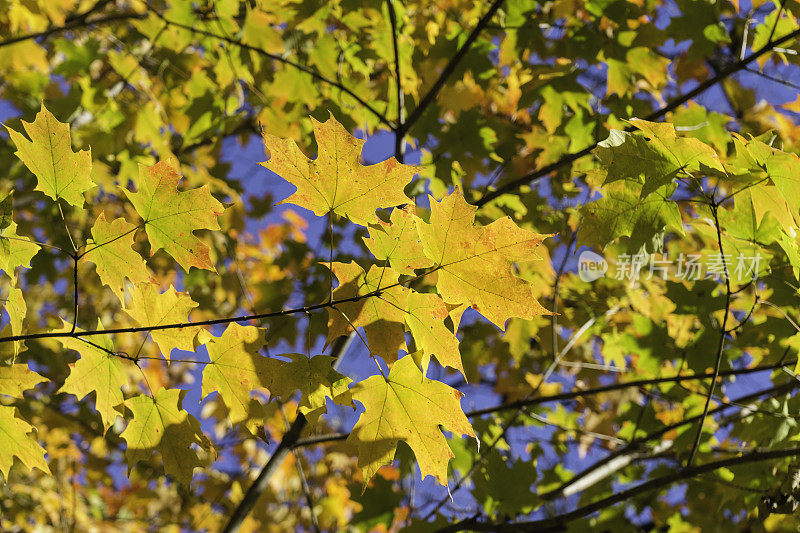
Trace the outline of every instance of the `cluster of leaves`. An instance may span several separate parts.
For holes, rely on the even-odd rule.
[[[27,529],[34,523],[79,529],[98,527],[279,530],[466,529],[639,528],[788,530],[798,520],[780,515],[795,506],[798,312],[800,206],[796,85],[800,10],[795,2],[528,0],[397,2],[59,0],[29,0],[0,9],[0,107],[7,132],[0,143],[0,264],[4,307],[0,352],[0,469],[0,529]],[[628,275],[587,281],[578,274],[576,257],[590,247]],[[717,258],[714,272],[681,277],[674,266],[696,255]],[[740,269],[740,257],[761,259],[753,271]],[[264,144],[269,172],[254,165]]]

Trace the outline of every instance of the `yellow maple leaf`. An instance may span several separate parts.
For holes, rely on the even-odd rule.
[[[11,128],[7,128],[10,136],[17,148],[16,154],[38,179],[36,189],[57,201],[60,197],[72,206],[82,207],[84,203],[84,192],[96,187],[91,178],[92,160],[90,150],[72,151],[70,130],[68,124],[60,122],[42,104],[41,109],[32,123],[21,122],[30,140]]]
[[[514,274],[514,263],[538,260],[536,250],[548,235],[542,235],[519,227],[508,217],[497,220],[486,226],[479,226],[474,223],[476,207],[467,203],[458,189],[440,201],[431,200],[431,212],[430,223],[419,223],[419,231],[426,255],[436,264],[438,273],[437,290],[445,302],[456,305],[467,303],[494,324],[504,330],[506,320],[512,317],[527,319],[551,313],[536,300],[531,283]]]
[[[363,404],[365,408],[346,441],[358,447],[358,464],[364,475],[364,487],[381,466],[388,464],[393,460],[398,442],[402,440],[410,446],[416,456],[422,476],[433,475],[441,485],[446,485],[448,462],[454,455],[439,427],[458,435],[476,436],[460,405],[460,399],[463,394],[443,383],[426,378],[411,357],[407,356],[396,362],[387,378],[380,376],[373,376],[355,385],[351,390],[353,399]]]
[[[394,157],[373,165],[363,165],[360,159],[361,151],[365,141],[354,137],[338,122],[331,116],[329,120],[320,122],[312,118],[314,132],[318,147],[317,159],[311,160],[307,158],[293,140],[280,138],[264,132],[263,139],[269,159],[261,164],[295,186],[298,190],[280,203],[291,203],[310,210],[316,215],[323,216],[332,212],[345,217],[357,224],[364,226],[379,222],[375,212],[377,208],[385,208],[407,204],[409,199],[402,190],[420,170],[416,167],[399,163]]]

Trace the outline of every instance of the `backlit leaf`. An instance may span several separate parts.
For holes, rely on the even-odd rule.
[[[446,485],[448,461],[454,456],[439,426],[458,435],[476,436],[460,406],[461,393],[442,383],[431,380],[423,376],[411,357],[405,357],[396,362],[386,380],[381,376],[373,376],[359,383],[352,389],[353,399],[363,404],[365,408],[348,438],[348,442],[358,447],[359,454],[358,463],[363,472],[365,484],[372,478],[380,467],[392,463],[399,440],[406,442],[414,452],[423,477],[433,475],[441,485]]]
[[[35,188],[55,200],[62,198],[69,204],[78,207],[83,207],[85,199],[83,193],[95,187],[91,178],[92,158],[89,150],[73,152],[69,125],[58,121],[43,105],[32,123],[23,122],[23,127],[29,138],[10,128],[6,128],[17,149],[16,154],[36,176],[39,182]]]

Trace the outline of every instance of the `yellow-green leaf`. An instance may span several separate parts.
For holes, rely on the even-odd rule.
[[[372,165],[364,166],[361,162],[361,151],[365,141],[354,137],[338,122],[332,117],[323,123],[312,118],[314,132],[318,147],[318,154],[315,160],[308,159],[292,139],[283,139],[267,133],[262,136],[269,160],[261,164],[295,186],[298,190],[281,203],[291,203],[310,210],[320,217],[332,212],[345,217],[362,226],[377,222],[376,209],[408,204],[409,199],[402,190],[420,169],[413,166],[401,164],[394,158]]]
[[[428,379],[419,370],[411,357],[404,357],[395,363],[388,377],[373,376],[355,385],[352,389],[353,399],[363,404],[365,408],[346,441],[358,447],[358,465],[362,469],[365,485],[383,465],[389,464],[393,460],[398,442],[402,440],[410,446],[416,456],[422,476],[433,475],[441,485],[446,485],[448,462],[454,456],[439,427],[458,435],[476,436],[460,405],[461,393],[443,383]]]
[[[301,354],[283,354],[284,357],[289,357],[292,361],[282,367],[280,377],[273,386],[272,392],[281,397],[286,398],[295,391],[299,390],[302,396],[299,405],[299,410],[311,424],[315,424],[319,417],[326,412],[326,399],[331,398],[336,404],[353,406],[351,395],[348,386],[351,382],[350,378],[344,376],[333,368],[335,358],[323,355],[318,355],[310,358]]]
[[[259,328],[231,323],[219,338],[208,335],[207,347],[210,359],[203,371],[202,393],[203,397],[215,392],[219,393],[224,404],[228,407],[230,421],[234,425],[247,420],[251,417],[250,410],[250,397],[252,392],[271,388],[281,380],[281,371],[286,362],[263,356],[258,352],[265,344],[265,332]]]
[[[48,380],[32,370],[25,364],[14,364],[9,366],[0,366],[0,395],[10,396],[16,398],[23,398],[23,391],[33,388],[39,383],[46,382]]]
[[[154,451],[160,452],[165,473],[172,476],[180,483],[187,486],[191,483],[194,467],[203,467],[205,463],[200,457],[192,445],[196,445],[203,449],[210,449],[210,441],[203,435],[199,422],[180,407],[185,390],[161,388],[153,396],[139,395],[126,400],[125,404],[134,415],[121,435],[127,444],[126,456],[129,470],[138,462],[148,460]]]
[[[405,313],[405,321],[422,354],[422,370],[426,371],[431,356],[435,357],[441,364],[455,369],[465,375],[459,349],[459,342],[456,336],[446,326],[444,321],[449,315],[448,308],[437,295],[411,292],[408,297]]]
[[[11,287],[5,302],[3,308],[8,315],[9,321],[0,333],[0,336],[14,336],[21,335],[23,331],[23,321],[27,312],[27,305],[24,299],[22,291],[16,287]],[[24,341],[12,341],[0,344],[0,362],[10,361],[14,362],[17,355],[24,350]]]
[[[73,153],[69,125],[58,121],[43,105],[32,123],[21,122],[30,140],[15,130],[7,128],[10,136],[17,148],[16,154],[39,180],[35,189],[56,200],[62,198],[71,205],[80,207],[84,205],[84,192],[95,187],[91,179],[92,158],[89,149]]]
[[[119,413],[115,408],[124,402],[122,387],[128,382],[122,359],[109,353],[114,351],[113,340],[107,335],[103,334],[86,338],[86,339],[66,337],[57,339],[65,349],[77,351],[81,357],[75,363],[70,365],[70,372],[59,392],[74,394],[79,400],[94,392],[95,396],[95,407],[100,415],[105,430],[112,426]],[[98,321],[98,330],[102,328]],[[75,331],[82,331],[78,327]]]
[[[15,416],[15,407],[0,405],[0,440],[3,444],[0,448],[0,471],[8,480],[8,474],[14,462],[15,457],[25,466],[29,469],[37,468],[50,475],[50,470],[44,457],[45,451],[34,438],[28,435],[33,429],[31,425]]]
[[[210,259],[208,246],[195,236],[193,232],[201,229],[220,230],[217,218],[225,211],[223,205],[212,196],[208,184],[196,189],[180,192],[177,188],[181,178],[179,171],[168,162],[162,161],[151,167],[140,166],[136,193],[126,190],[126,194],[138,213],[142,217],[151,246],[151,254],[162,248],[169,254],[187,271],[193,266],[204,269],[216,271]]]
[[[328,343],[339,336],[347,335],[355,328],[363,327],[366,334],[366,339],[371,351],[391,363],[397,359],[399,350],[406,348],[404,332],[404,309],[408,291],[405,287],[397,286],[398,274],[390,268],[383,268],[373,265],[367,273],[355,262],[348,263],[333,263],[331,267],[339,283],[338,287],[333,293],[334,300],[341,300],[367,295],[381,288],[381,297],[371,296],[352,302],[341,303],[329,309]]]
[[[0,268],[8,275],[13,277],[17,267],[31,268],[30,261],[36,255],[40,248],[40,246],[34,243],[28,238],[17,235],[16,231],[17,227],[16,223],[12,222],[5,228],[0,230]]]
[[[124,290],[124,282],[126,278],[135,284],[149,280],[150,276],[145,262],[139,253],[133,249],[135,226],[127,222],[122,218],[118,218],[109,223],[106,219],[105,214],[101,212],[92,228],[92,239],[87,241],[87,250],[85,258],[95,264],[97,273],[102,283],[110,287],[120,298]]]
[[[157,285],[149,283],[140,283],[132,287],[130,302],[124,309],[139,325],[150,327],[161,325],[185,323],[191,310],[199,305],[187,294],[178,292],[171,286],[163,293],[159,293]],[[192,351],[194,347],[194,340],[200,328],[196,326],[186,326],[186,327],[156,330],[149,333],[159,347],[165,358],[169,361],[172,348]]]
[[[379,260],[388,261],[392,268],[402,274],[414,274],[414,270],[432,266],[432,262],[425,254],[419,238],[417,227],[419,219],[413,211],[413,205],[405,208],[397,208],[392,211],[389,224],[382,221],[370,227],[370,238],[364,238],[364,242],[372,254]]]

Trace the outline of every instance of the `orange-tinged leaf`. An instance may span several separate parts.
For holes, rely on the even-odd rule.
[[[514,274],[514,263],[537,260],[536,250],[547,236],[520,228],[508,217],[496,221],[486,226],[479,226],[474,223],[476,207],[466,203],[460,191],[456,190],[440,201],[431,200],[431,212],[430,223],[419,225],[420,236],[427,256],[438,266],[437,290],[446,303],[455,305],[467,303],[494,324],[504,330],[506,320],[512,317],[528,319],[541,315],[550,314],[535,298],[531,284]]]
[[[149,283],[140,283],[131,287],[131,297],[130,302],[124,309],[139,325],[149,327],[161,325],[183,323],[188,320],[188,315],[198,304],[192,300],[188,294],[177,292],[172,285],[164,293],[160,293],[156,285]],[[194,340],[200,328],[196,326],[186,326],[186,327],[156,330],[149,333],[159,347],[164,357],[169,361],[172,348],[194,351]]]
[[[13,463],[15,457],[25,466],[29,469],[37,468],[50,475],[50,470],[44,457],[45,451],[34,438],[28,435],[33,429],[31,425],[15,416],[16,409],[11,406],[0,406],[0,440],[3,444],[0,448],[0,472],[8,480],[8,474]]]
[[[312,118],[313,126],[319,154],[315,160],[308,159],[292,139],[283,139],[265,132],[263,138],[269,160],[261,164],[295,186],[298,190],[281,203],[291,203],[310,210],[320,217],[332,212],[363,226],[379,222],[375,212],[377,208],[385,208],[407,204],[409,199],[402,190],[420,169],[413,166],[401,164],[394,158],[372,165],[362,165],[360,158],[362,148],[365,141],[354,137],[338,122],[332,116],[326,122],[319,122]]]
[[[351,389],[354,400],[363,404],[365,408],[346,441],[358,447],[358,465],[363,470],[364,487],[381,466],[388,464],[393,460],[398,442],[402,440],[410,446],[416,456],[422,476],[433,475],[441,485],[446,485],[448,462],[454,456],[439,426],[457,435],[476,436],[461,408],[460,401],[462,393],[442,383],[428,379],[420,371],[411,357],[406,356],[395,363],[386,379],[381,376],[373,376],[357,384]]]
[[[197,452],[191,445],[195,444],[203,449],[209,449],[211,445],[208,439],[203,435],[199,422],[180,407],[185,390],[161,388],[153,396],[139,395],[125,401],[125,405],[132,411],[133,417],[121,435],[127,444],[126,457],[130,471],[137,462],[149,459],[154,451],[160,452],[166,474],[171,475],[182,484],[188,486],[191,482],[194,468],[205,466]]]
[[[127,222],[122,218],[118,218],[109,223],[106,219],[105,214],[101,212],[92,228],[92,239],[87,241],[87,250],[85,258],[95,264],[97,273],[102,283],[110,287],[117,296],[121,297],[124,290],[124,282],[126,278],[135,284],[149,280],[150,276],[145,262],[139,253],[133,249],[135,226]]]
[[[414,274],[414,270],[429,267],[433,264],[424,252],[417,229],[418,218],[413,210],[413,205],[405,208],[397,208],[392,211],[389,224],[382,221],[370,227],[370,237],[363,240],[372,254],[379,260],[388,261],[392,268],[402,274]]]
[[[142,217],[151,246],[151,254],[162,248],[169,254],[187,271],[193,266],[199,268],[216,271],[210,260],[209,249],[193,232],[201,229],[220,230],[217,218],[225,211],[223,205],[212,196],[208,185],[188,191],[178,191],[177,187],[181,178],[179,171],[168,162],[162,161],[151,167],[140,166],[136,193],[124,190],[138,214]]]
[[[38,180],[35,190],[39,190],[56,201],[61,198],[71,205],[80,207],[84,205],[84,192],[95,187],[91,179],[92,158],[89,149],[73,153],[69,125],[58,121],[42,104],[41,109],[32,123],[21,122],[29,139],[11,128],[7,128],[11,139],[17,148],[16,154],[34,174]]]

